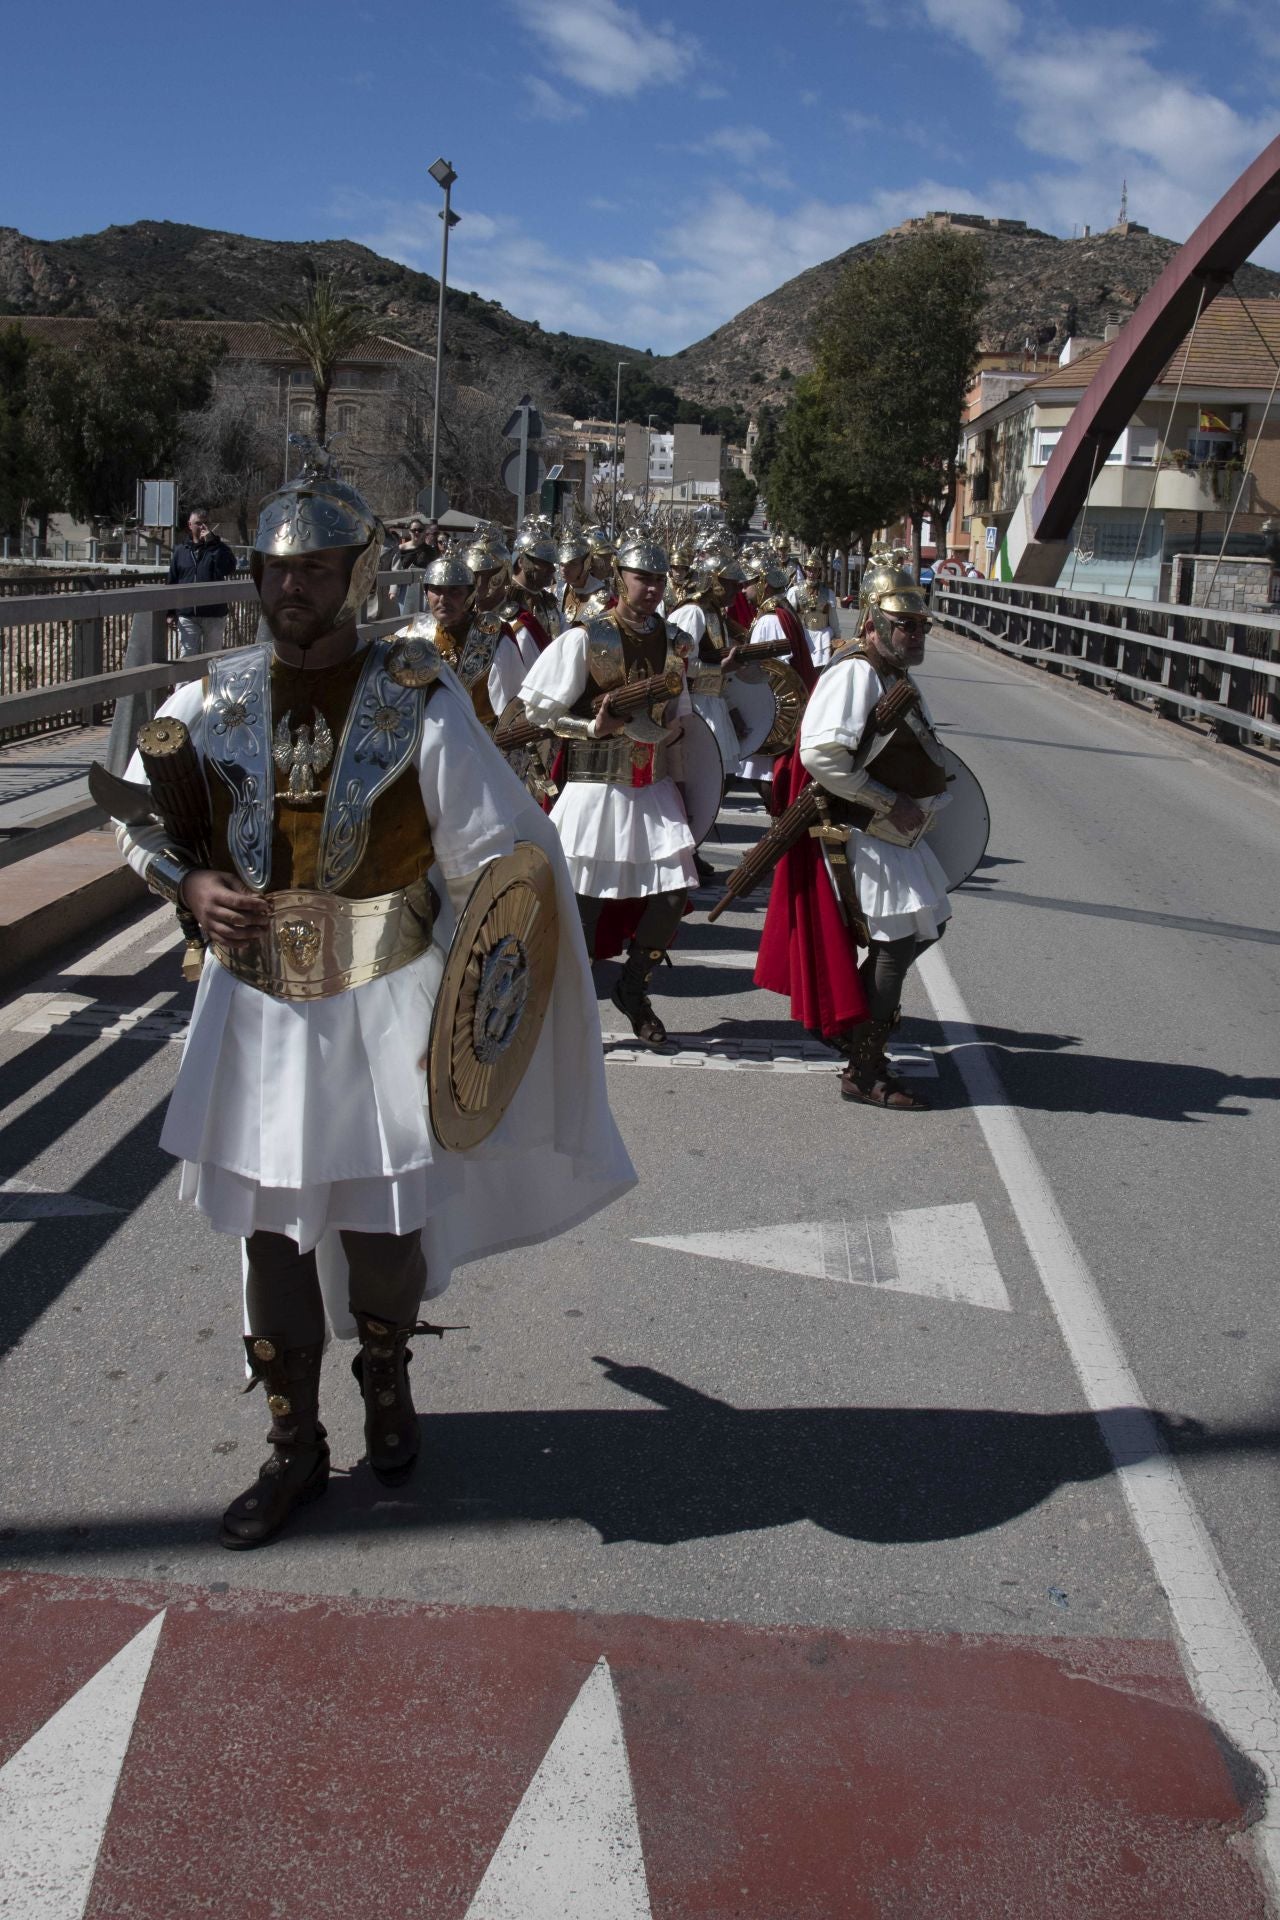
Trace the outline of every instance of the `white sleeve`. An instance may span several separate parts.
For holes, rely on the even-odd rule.
[[[166,845],[166,838],[160,826],[133,826],[117,821],[115,825],[117,845],[123,858],[138,876],[145,879],[150,860]],[[188,730],[193,744],[199,752],[202,740],[204,699],[202,681],[196,678],[181,685],[161,705],[156,714],[180,719]],[[133,784],[146,786],[146,776],[140,756],[135,749],[125,771],[125,778]]]
[[[566,713],[582,695],[588,684],[587,635],[585,627],[577,626],[565,631],[544,650],[525,678],[519,690],[530,718],[551,723]]]
[[[679,607],[674,611],[666,615],[667,623],[678,627],[692,639],[696,650],[700,645],[706,631],[707,623],[704,610],[695,603],[690,602]]]
[[[489,700],[495,714],[500,717],[507,705],[520,693],[525,673],[525,666],[513,641],[504,634],[498,644],[488,675],[488,688]]]
[[[800,731],[800,757],[803,765],[825,788],[849,798],[856,796],[872,777],[870,772],[853,772],[849,758],[858,745],[883,688],[878,676],[865,660],[836,661],[820,675],[806,708]]]
[[[431,833],[435,859],[447,884],[473,874],[482,865],[514,850],[511,797],[502,789],[515,778],[476,717],[472,701],[448,669],[427,702],[419,760],[420,785]]]

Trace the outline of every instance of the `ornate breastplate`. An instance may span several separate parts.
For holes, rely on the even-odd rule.
[[[426,699],[439,674],[440,658],[433,645],[417,636],[407,639],[376,640],[368,646],[349,707],[325,799],[316,862],[316,889],[335,893],[350,881],[366,851],[373,802],[414,762],[421,738]],[[231,797],[226,846],[237,873],[254,891],[265,892],[270,886],[275,791],[272,767],[270,649],[263,645],[213,663],[205,685],[204,757]]]

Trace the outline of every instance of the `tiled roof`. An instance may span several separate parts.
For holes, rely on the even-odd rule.
[[[158,321],[160,327],[200,338],[219,337],[225,339],[230,357],[258,362],[294,361],[297,357],[283,348],[273,328],[265,322],[190,320]],[[0,315],[0,329],[14,323],[36,338],[59,345],[78,346],[91,340],[99,322],[95,318],[33,315]],[[377,334],[342,355],[340,364],[381,364],[433,362],[433,356]]]
[[[1183,340],[1152,386],[1175,386],[1180,376],[1190,389],[1213,388],[1270,390],[1280,356],[1280,300],[1252,298],[1247,307],[1228,289],[1203,311],[1192,337]],[[1099,345],[1033,383],[1036,395],[1055,389],[1077,390],[1087,385],[1110,349]]]

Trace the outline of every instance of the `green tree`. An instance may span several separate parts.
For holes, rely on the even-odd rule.
[[[20,326],[13,324],[0,328],[0,533],[20,538],[26,521],[33,516],[43,520],[53,507],[39,445],[31,429],[29,413],[29,377],[32,341]]]
[[[741,537],[749,526],[758,502],[758,488],[755,481],[736,468],[730,468],[725,476],[722,488],[722,496],[726,519],[730,528],[736,537]]]
[[[975,239],[944,230],[925,229],[848,265],[818,320],[815,335],[818,381],[838,433],[846,441],[858,469],[874,468],[886,504],[880,521],[899,511],[911,517],[915,564],[919,566],[922,522],[928,514],[942,527],[954,506],[957,456],[964,400],[977,362],[987,269],[982,247]]]
[[[310,278],[301,302],[282,304],[269,324],[287,351],[305,361],[311,375],[315,400],[315,439],[323,444],[327,435],[327,409],[335,372],[341,360],[372,338],[376,324],[373,314],[343,293],[335,273]]]
[[[757,412],[758,437],[752,460],[753,472],[759,486],[767,497],[770,470],[778,449],[780,434],[780,415],[774,407],[765,404]]]
[[[137,480],[173,470],[181,441],[183,415],[207,402],[212,388],[212,369],[225,350],[222,341],[192,343],[169,324],[134,319],[97,321],[85,343],[71,348],[34,343],[27,369],[27,432],[42,451],[43,480],[51,499],[81,520],[122,521],[134,513]]]
[[[781,422],[765,489],[771,523],[799,536],[809,546],[827,550],[846,546],[852,536],[862,536],[878,523],[885,500],[878,488],[877,470],[860,459],[857,449],[841,434],[817,379],[808,375],[797,382],[795,398]]]

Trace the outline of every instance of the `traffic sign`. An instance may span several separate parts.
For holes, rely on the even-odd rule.
[[[994,525],[988,525],[985,530],[985,544],[987,552],[994,552],[998,546],[998,528]]]
[[[545,463],[535,449],[531,448],[523,456],[518,449],[507,457],[502,466],[502,481],[508,491],[520,499],[539,491],[546,473]]]
[[[449,497],[443,488],[437,484],[434,490],[429,486],[422,489],[416,497],[416,507],[431,520],[438,520],[449,511],[450,503]]]
[[[544,425],[541,417],[531,402],[530,396],[525,394],[503,428],[503,437],[514,439],[524,439],[530,443],[540,440],[544,433]]]

